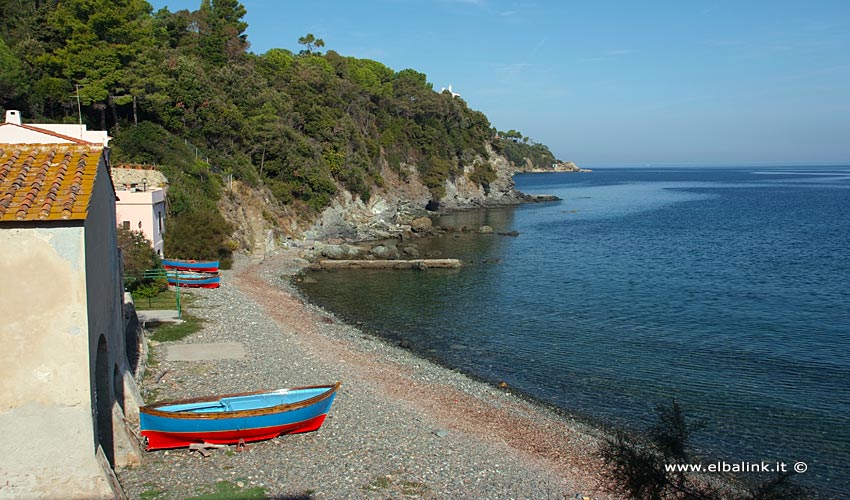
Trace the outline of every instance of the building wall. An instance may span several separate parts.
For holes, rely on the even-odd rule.
[[[123,287],[119,252],[117,246],[117,238],[115,196],[110,184],[105,166],[101,163],[98,169],[98,173],[84,226],[85,259],[87,288],[87,303],[89,320],[91,359],[95,359],[98,336],[105,335],[111,352],[114,345],[116,354],[116,362],[124,361],[121,365],[125,369],[123,329]],[[105,177],[108,182],[101,182]]]
[[[31,228],[11,228],[0,230],[0,275],[13,292],[0,294],[0,411],[0,428],[6,437],[0,459],[0,498],[65,498],[112,497],[108,482],[94,456],[89,361],[88,315],[86,305],[86,268],[84,254],[84,229],[80,225],[73,227]]]
[[[101,160],[84,227],[85,258],[89,347],[89,372],[93,419],[97,434],[92,444],[93,451],[100,445],[111,466],[126,465],[127,442],[131,433],[125,426],[125,420],[137,421],[138,407],[141,402],[126,355],[126,345],[123,308],[124,299],[122,268],[117,243],[115,195],[105,164]]]
[[[129,222],[130,229],[137,231],[141,230],[145,236],[151,243],[155,251],[162,257],[164,249],[163,235],[165,230],[166,218],[165,189],[155,189],[147,191],[117,191],[119,201],[115,202],[117,215],[117,223],[120,227],[125,222]]]
[[[67,124],[28,124],[29,126],[40,128],[85,141],[97,144],[101,144],[107,148],[109,140],[111,139],[106,131],[93,131],[87,130],[87,125]]]
[[[56,137],[57,134],[76,140],[102,145],[108,148],[108,143],[111,138],[106,131],[88,131],[86,124],[27,124],[23,125],[20,111],[7,109],[5,123],[0,124],[0,142],[5,143],[37,144],[64,143],[73,142]],[[32,130],[33,127],[40,130]]]
[[[7,126],[0,127],[0,142],[14,144],[37,144],[60,143],[71,143],[72,141],[59,138],[54,135],[17,126]]]
[[[105,164],[101,159],[85,222],[26,223],[0,229],[0,272],[5,290],[0,295],[0,429],[6,437],[0,457],[0,499],[19,498],[107,499],[122,496],[111,468],[139,461],[138,452],[124,420],[137,421],[140,398],[126,359],[123,325],[123,286],[116,237],[114,194]]]

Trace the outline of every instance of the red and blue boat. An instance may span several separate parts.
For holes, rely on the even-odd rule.
[[[188,271],[171,270],[166,273],[166,277],[169,285],[182,287],[205,288],[217,288],[220,286],[221,276],[217,273],[207,273]]]
[[[317,431],[323,423],[340,386],[338,382],[332,385],[303,387],[270,391],[263,391],[157,403],[139,408],[141,433],[147,440],[147,450],[187,447],[193,444],[237,444],[241,441],[250,442],[274,438],[280,435]]]
[[[193,271],[200,272],[215,273],[219,271],[219,261],[195,260],[167,259],[162,259],[162,263],[165,268],[183,271]]]

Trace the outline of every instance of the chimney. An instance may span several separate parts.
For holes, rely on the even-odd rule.
[[[11,124],[18,125],[22,125],[20,111],[16,110],[6,110],[6,123]]]

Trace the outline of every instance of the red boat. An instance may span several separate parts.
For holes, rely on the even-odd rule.
[[[219,288],[221,279],[219,273],[207,273],[188,271],[181,271],[173,270],[166,273],[168,284],[174,286],[197,288]]]
[[[242,440],[248,442],[274,438],[280,435],[315,431],[322,425],[340,385],[339,381],[332,385],[304,387],[272,391],[245,393],[158,403],[140,408],[141,435],[147,437],[147,450],[186,447],[196,443],[225,444],[236,444]]]

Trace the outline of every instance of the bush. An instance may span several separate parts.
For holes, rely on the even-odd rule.
[[[649,429],[647,438],[630,436],[623,432],[618,432],[606,441],[600,450],[600,455],[605,463],[603,485],[611,492],[624,499],[649,500],[798,500],[808,498],[807,491],[791,482],[793,472],[779,473],[776,477],[745,490],[733,486],[733,478],[715,474],[710,477],[701,476],[680,470],[668,470],[667,466],[697,463],[688,451],[690,435],[705,426],[701,423],[688,423],[680,405],[674,399],[669,406],[659,405],[655,408],[659,422]]]
[[[165,235],[165,252],[170,258],[205,260],[219,260],[222,268],[228,268],[227,263],[231,260],[232,250],[229,236],[232,231],[232,227],[217,210],[213,211],[200,209],[194,209],[175,216],[170,222],[168,230]]]
[[[500,132],[502,139],[496,142],[498,146],[497,150],[502,151],[509,160],[517,167],[525,167],[526,159],[530,161],[533,166],[537,168],[548,168],[557,161],[547,146],[537,143],[524,143],[508,138],[504,138],[506,133]]]
[[[118,246],[121,252],[124,268],[125,288],[132,292],[140,287],[151,286],[160,290],[161,284],[150,278],[144,278],[145,271],[161,268],[161,263],[149,240],[147,240],[142,232],[125,229],[119,226],[117,232]]]

